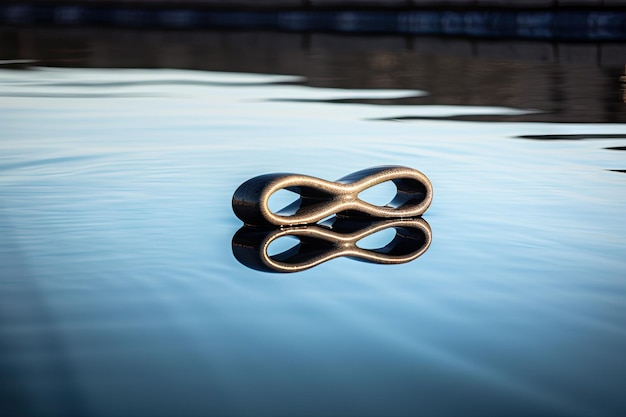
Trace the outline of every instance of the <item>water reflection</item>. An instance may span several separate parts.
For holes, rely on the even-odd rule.
[[[587,133],[585,134],[554,134],[532,135],[523,135],[517,136],[517,138],[544,141],[575,141],[598,140],[604,141],[611,140],[626,140],[626,134],[595,134]],[[601,149],[615,151],[622,151],[626,150],[626,146],[605,146]],[[606,169],[607,171],[624,173],[626,170],[622,169]]]
[[[415,260],[427,251],[432,241],[432,232],[428,223],[421,218],[365,221],[339,217],[335,216],[327,221],[313,225],[266,229],[244,226],[237,231],[232,240],[232,251],[238,261],[249,268],[265,272],[298,272],[308,269],[335,258],[344,257],[366,262],[381,264],[401,264]],[[366,250],[358,243],[369,237],[382,232],[387,229],[392,229],[395,233],[390,241]],[[275,242],[290,237],[296,238],[298,242],[295,246],[276,254],[271,254],[270,245]]]
[[[608,136],[597,141],[546,141],[510,139],[526,135],[600,135],[625,133],[622,125],[456,123],[452,122],[376,123],[364,120],[383,116],[486,113],[485,102],[514,109],[537,108],[556,120],[623,121],[614,73],[594,68],[589,73],[557,66],[456,59],[401,52],[355,51],[333,37],[326,51],[314,33],[303,60],[289,58],[301,49],[281,46],[230,49],[228,41],[245,33],[215,34],[187,43],[193,32],[167,32],[153,44],[162,55],[149,53],[152,33],[131,33],[142,46],[135,49],[118,34],[105,33],[82,65],[173,65],[176,55],[181,66],[210,66],[312,76],[306,83],[345,88],[341,93],[353,97],[357,87],[372,89],[366,97],[379,99],[385,85],[430,92],[430,96],[389,99],[440,102],[435,108],[426,106],[307,103],[291,104],[266,99],[317,96],[331,92],[294,85],[224,87],[202,83],[246,78],[257,83],[283,80],[283,76],[160,70],[62,69],[1,72],[3,93],[146,93],[151,98],[0,98],[1,155],[0,220],[0,243],[0,341],[1,361],[0,408],[6,415],[179,416],[332,415],[461,415],[619,415],[625,404],[626,295],[626,237],[624,177],[605,168],[624,168],[623,153],[595,148],[626,145]],[[241,180],[271,169],[306,172],[321,178],[336,178],[355,169],[382,164],[420,166],[437,186],[437,199],[428,216],[438,240],[419,261],[388,268],[340,259],[302,273],[309,279],[258,279],[260,272],[240,266],[226,243],[239,226],[227,203]],[[375,255],[403,230],[388,227],[355,243]],[[428,228],[405,240],[405,255],[425,250],[430,235]],[[25,29],[20,54],[39,58],[36,39],[27,40],[40,29]],[[59,88],[40,84],[58,81],[91,85]],[[258,260],[261,243],[252,241],[246,254]],[[393,236],[378,245],[363,242],[389,232]],[[146,80],[188,80],[177,84],[140,84]],[[321,231],[350,234],[335,223]],[[57,43],[60,52],[76,46],[69,40]],[[216,37],[225,41],[224,49],[207,41]]]
[[[479,116],[466,112],[436,118],[440,120],[521,122],[598,123],[625,123],[626,117],[623,95],[625,42],[593,43],[515,40],[449,38],[395,35],[383,35],[369,37],[323,33],[290,33],[258,30],[224,31],[197,30],[177,31],[91,28],[33,27],[5,27],[0,29],[0,48],[13,67],[29,67],[24,62],[35,59],[38,66],[104,68],[160,68],[296,75],[302,79],[298,83],[313,87],[346,89],[341,97],[293,97],[281,94],[271,96],[273,100],[306,100],[339,105],[360,104],[404,106],[388,116],[385,110],[372,118],[422,122],[427,119],[420,109],[429,106],[506,107],[520,109],[533,109],[532,113],[512,115],[494,114]],[[352,95],[357,89],[405,91],[404,97],[387,98]]]
[[[589,134],[557,134],[535,135],[522,135],[517,138],[527,139],[540,140],[572,140],[607,139],[626,139],[626,134]]]

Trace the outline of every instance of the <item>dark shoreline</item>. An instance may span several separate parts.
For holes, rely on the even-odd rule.
[[[0,5],[0,24],[21,27],[55,26],[60,27],[101,27],[182,30],[269,30],[304,33],[313,32],[355,34],[396,34],[406,36],[432,36],[463,37],[477,39],[518,39],[552,41],[626,41],[626,10],[614,8],[570,8],[564,7],[524,9],[502,8],[406,8],[370,9],[301,8],[295,7],[276,10],[236,9],[225,10],[213,8],[207,9],[203,1],[191,7],[183,4],[122,2],[100,4],[41,2],[31,4],[11,3]]]
[[[302,84],[314,87],[425,90],[429,95],[399,99],[348,99],[332,101],[339,106],[343,103],[363,103],[375,105],[407,105],[407,112],[396,116],[400,119],[411,120],[410,106],[418,105],[501,106],[536,110],[540,113],[494,118],[504,121],[574,123],[626,123],[626,109],[623,78],[626,52],[626,43],[588,43],[487,40],[438,37],[380,36],[262,31],[155,30],[139,29],[32,27],[0,28],[0,60],[6,60],[0,68],[63,67],[92,68],[159,68],[295,75],[303,77]]]

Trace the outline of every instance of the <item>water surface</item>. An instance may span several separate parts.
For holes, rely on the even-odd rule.
[[[532,106],[417,103],[433,93],[425,87],[394,89],[309,87],[300,76],[158,69],[32,68],[28,70],[0,70],[0,265],[0,362],[2,401],[6,415],[77,416],[265,415],[282,416],[622,415],[626,409],[623,388],[626,384],[626,224],[625,161],[626,127],[610,123],[543,123],[514,119],[547,113]],[[295,172],[332,180],[366,167],[391,164],[406,165],[423,171],[434,184],[434,202],[424,217],[432,227],[433,244],[419,260],[401,265],[374,265],[341,258],[297,274],[271,274],[251,270],[234,260],[230,240],[241,224],[229,208],[235,188],[250,177],[269,172]],[[446,120],[461,115],[501,117],[501,123]]]

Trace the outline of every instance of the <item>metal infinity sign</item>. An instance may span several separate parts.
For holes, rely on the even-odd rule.
[[[408,262],[418,258],[429,248],[432,240],[431,228],[426,221],[420,218],[366,221],[335,217],[329,221],[314,225],[267,229],[244,226],[235,233],[232,242],[233,254],[238,261],[249,268],[266,272],[296,272],[305,270],[337,257],[345,257],[366,262],[382,264],[399,264]],[[388,228],[395,228],[395,235],[390,242],[378,248],[366,249],[358,247],[358,242],[364,238]],[[268,249],[271,243],[285,237],[295,237],[299,241],[296,245],[278,254],[270,255]]]
[[[247,225],[260,226],[284,226],[313,224],[334,214],[352,217],[403,218],[421,216],[432,203],[433,189],[430,180],[418,170],[400,166],[381,166],[358,171],[332,182],[309,176],[296,174],[276,173],[258,176],[245,182],[235,191],[232,201],[232,205],[235,215]],[[358,198],[362,191],[387,181],[392,181],[397,189],[395,196],[389,203],[383,206],[373,205]],[[291,204],[275,213],[270,210],[268,203],[271,195],[283,188],[299,194],[299,198]]]
[[[337,257],[345,257],[366,262],[384,264],[398,264],[411,261],[422,255],[432,243],[432,232],[427,222],[419,217],[429,208],[433,197],[433,188],[429,179],[418,170],[400,166],[380,166],[359,171],[332,182],[305,175],[278,173],[261,175],[244,182],[234,193],[232,201],[233,212],[245,223],[235,234],[232,241],[233,254],[240,263],[253,269],[268,272],[295,272],[305,270]],[[390,180],[396,187],[396,193],[389,203],[381,207],[359,199],[359,194],[365,190]],[[389,242],[371,250],[359,247],[359,242],[366,237],[390,228],[394,229],[395,235]],[[283,189],[298,193],[299,199],[274,213],[269,207],[270,196]],[[280,253],[270,255],[269,246],[278,239],[292,237],[298,240],[296,245]]]

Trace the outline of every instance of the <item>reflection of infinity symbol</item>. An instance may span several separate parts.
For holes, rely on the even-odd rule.
[[[235,191],[232,202],[234,213],[247,225],[291,225],[315,223],[333,214],[358,215],[385,218],[395,218],[414,217],[422,215],[431,204],[433,191],[431,181],[422,173],[414,169],[398,166],[384,166],[362,170],[348,175],[335,182],[331,182],[303,175],[279,173],[262,175],[246,181]],[[358,198],[359,193],[371,187],[387,181],[392,181],[397,189],[395,197],[386,206],[377,206],[366,202]],[[297,192],[301,198],[274,214],[269,208],[268,202],[271,195],[281,189]]]
[[[243,225],[235,234],[232,241],[233,253],[237,260],[250,268],[267,272],[298,272],[315,266],[332,259],[343,256],[367,262],[383,264],[397,264],[409,262],[417,258],[427,250],[432,240],[431,228],[426,221],[420,218],[367,221],[358,221],[335,217],[318,225],[295,226],[273,229],[261,229]],[[357,242],[365,237],[388,228],[392,228],[396,231],[394,238],[384,246],[376,249],[362,249],[357,246]],[[300,241],[297,245],[281,253],[270,256],[267,250],[273,241],[287,236],[295,237]]]

